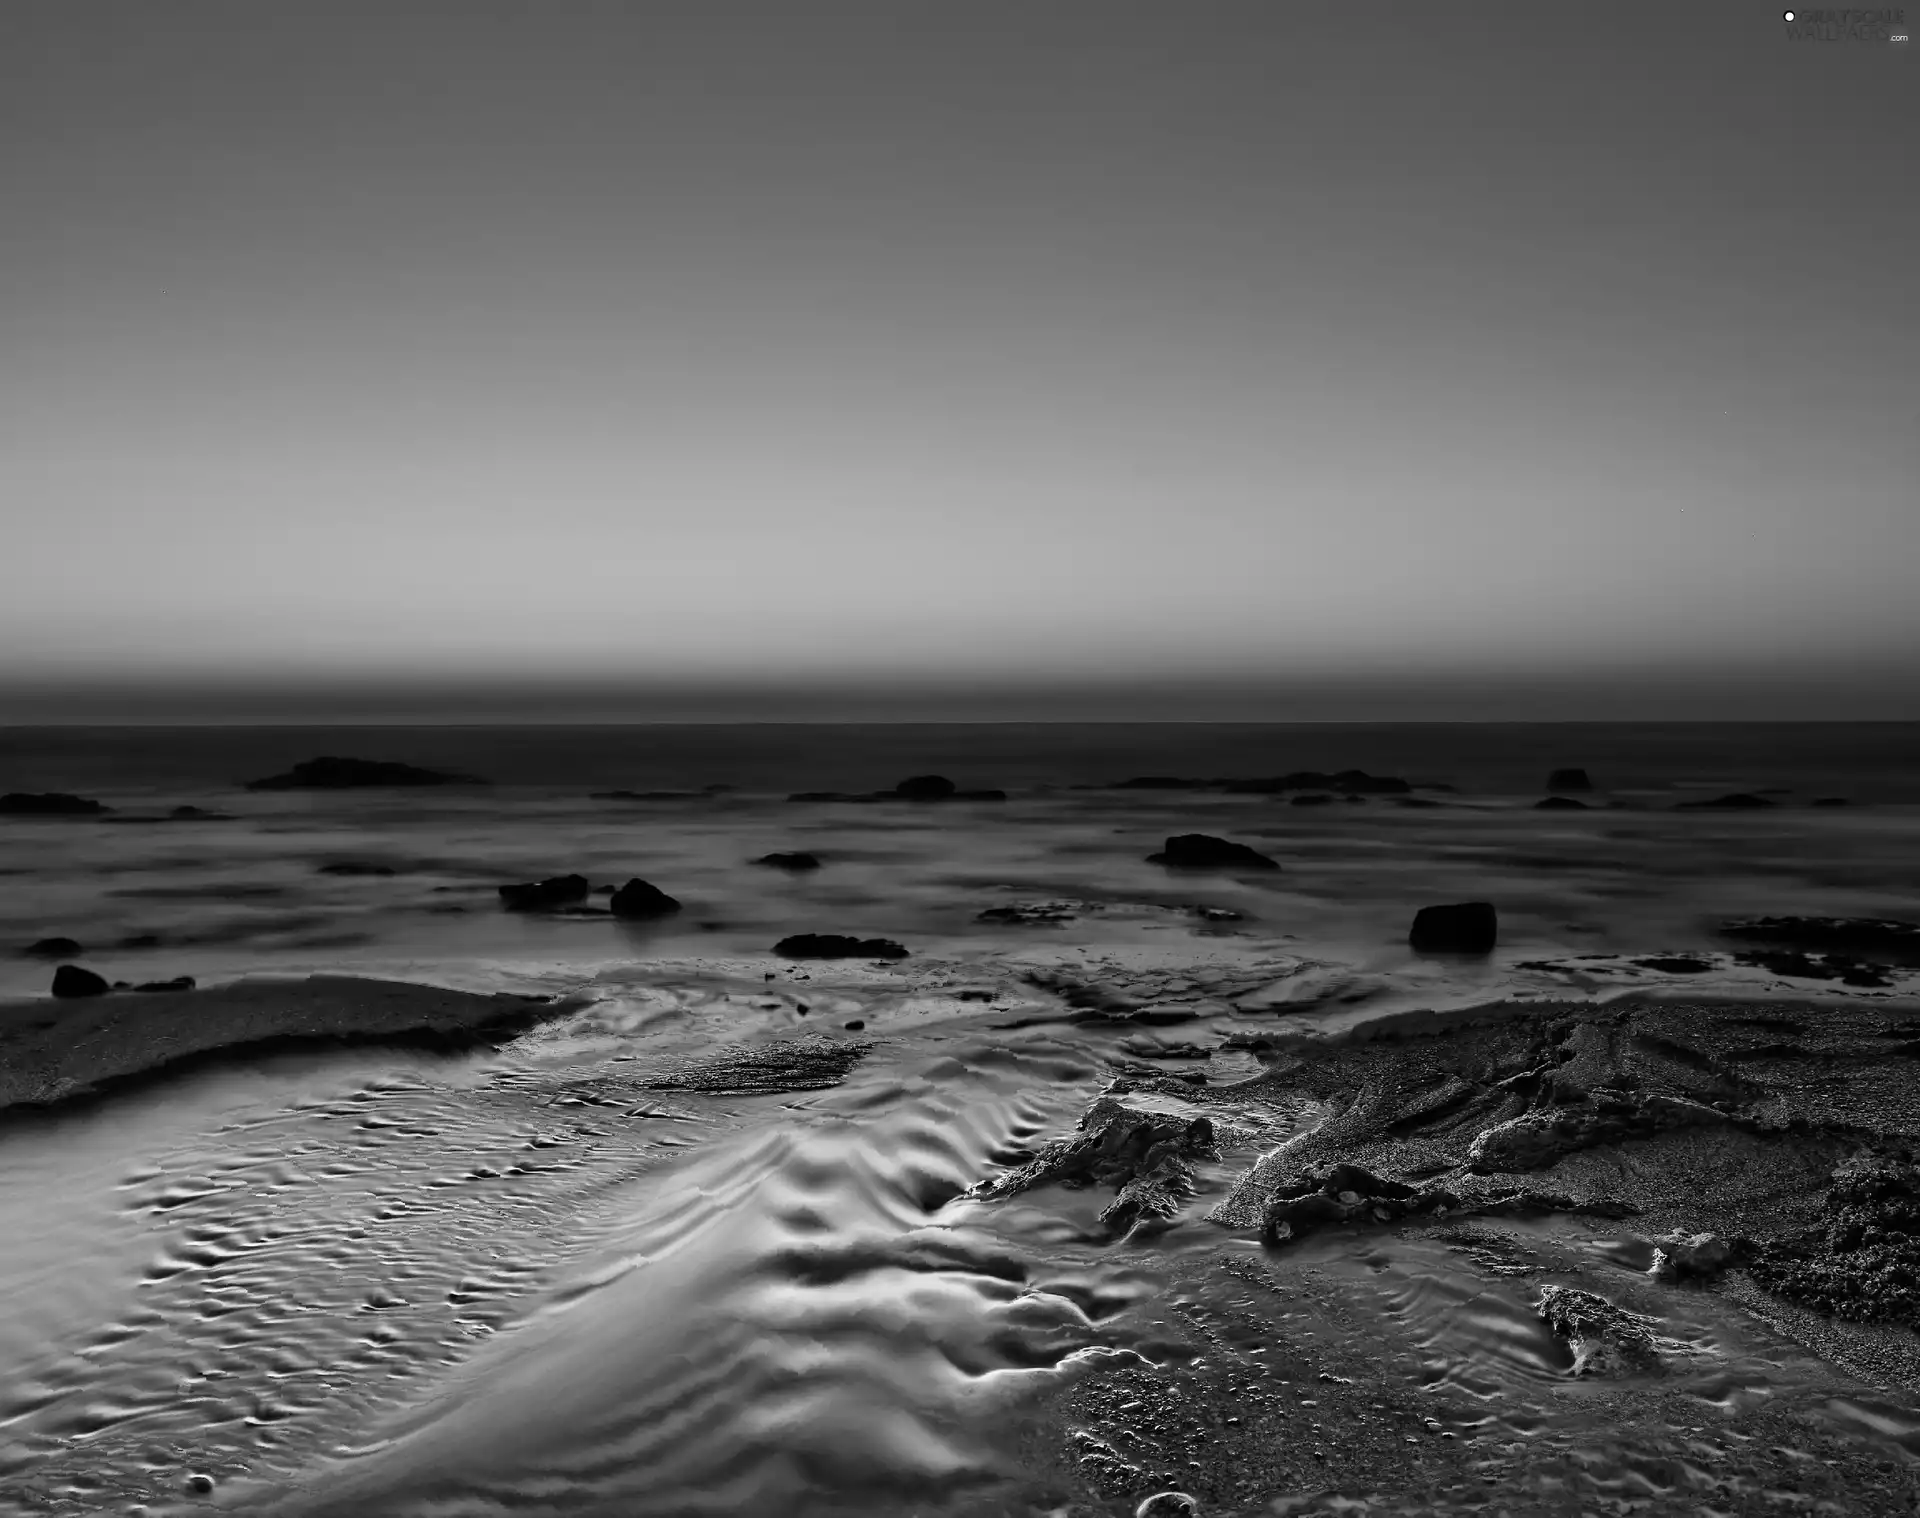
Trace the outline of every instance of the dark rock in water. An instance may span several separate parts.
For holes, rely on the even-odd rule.
[[[218,812],[191,805],[175,806],[167,815],[169,820],[187,821],[192,820],[233,820],[230,814]]]
[[[334,876],[349,877],[389,877],[396,874],[395,869],[389,866],[375,864],[352,862],[337,862],[319,866],[317,873]]]
[[[882,938],[861,939],[845,935],[800,934],[787,937],[775,945],[773,952],[789,958],[808,959],[862,958],[869,959],[896,959],[908,957],[908,951],[896,942]]]
[[[96,996],[106,994],[110,988],[109,983],[99,975],[75,965],[61,965],[56,969],[51,986],[51,995],[61,998],[76,998]]]
[[[296,765],[286,773],[248,782],[244,788],[254,791],[271,791],[301,789],[339,789],[369,787],[413,787],[458,784],[485,784],[475,777],[456,773],[436,771],[403,763],[331,756],[323,756]]]
[[[907,799],[924,800],[945,799],[953,796],[957,788],[951,780],[939,775],[923,775],[909,778],[898,783],[894,788],[894,795]]]
[[[853,1019],[848,1021],[843,1025],[846,1030],[855,1032],[864,1030],[866,1026],[864,1019]]]
[[[1736,963],[1765,969],[1773,973],[1796,978],[1837,981],[1856,987],[1886,987],[1893,983],[1885,968],[1831,952],[1776,948],[1746,951],[1733,955]]]
[[[1587,803],[1565,796],[1553,795],[1535,803],[1534,810],[1589,810]]]
[[[1822,1312],[1853,1321],[1891,1323],[1920,1330],[1920,1171],[1904,1160],[1867,1155],[1836,1168],[1820,1221],[1797,1234],[1752,1246],[1746,1265],[1756,1281],[1769,1291]]]
[[[1202,789],[1207,787],[1209,782],[1196,779],[1168,776],[1142,776],[1116,782],[1109,788],[1118,789],[1168,790]]]
[[[76,958],[84,952],[82,946],[75,940],[65,937],[50,937],[34,942],[22,952],[31,957],[65,959]]]
[[[497,888],[501,901],[507,909],[517,911],[539,911],[550,910],[585,900],[590,892],[590,884],[586,877],[574,874],[528,883],[504,885]]]
[[[1920,923],[1898,920],[1789,915],[1729,920],[1717,929],[1725,937],[1811,949],[1860,951],[1920,960]]]
[[[1334,799],[1331,795],[1320,793],[1307,793],[1292,797],[1290,804],[1296,806],[1313,806],[1330,804]]]
[[[1733,793],[1710,799],[1678,803],[1674,809],[1679,810],[1743,810],[1772,808],[1776,803],[1762,796],[1750,793]]]
[[[1561,768],[1551,771],[1544,789],[1552,793],[1573,792],[1589,792],[1595,788],[1584,768]]]
[[[1824,808],[1845,807],[1853,804],[1845,797],[1826,797],[1815,799],[1809,804],[1813,807]]]
[[[169,980],[145,982],[136,985],[132,988],[138,992],[156,992],[165,993],[190,991],[196,988],[196,979],[191,976],[180,976]]]
[[[1416,952],[1486,954],[1497,944],[1497,914],[1494,906],[1486,901],[1424,907],[1417,912],[1407,941]]]
[[[1686,955],[1657,955],[1632,960],[1633,965],[1663,973],[1688,974],[1705,973],[1713,967],[1710,961]]]
[[[1575,1357],[1571,1372],[1576,1376],[1608,1376],[1657,1373],[1662,1367],[1654,1342],[1654,1321],[1624,1310],[1596,1294],[1562,1285],[1545,1285],[1535,1310],[1555,1335],[1566,1340]]]
[[[609,906],[614,916],[631,920],[648,920],[671,915],[681,910],[681,905],[678,901],[644,880],[635,878],[629,880],[611,896]]]
[[[158,947],[164,942],[162,936],[154,933],[142,933],[128,936],[120,939],[118,947],[136,949]]]
[[[710,785],[698,791],[680,791],[662,790],[648,791],[616,790],[591,794],[589,799],[620,801],[687,801],[710,800],[728,791],[729,787],[722,785]]]
[[[1277,870],[1281,867],[1276,861],[1246,845],[1203,834],[1169,836],[1162,852],[1148,856],[1148,862],[1184,869],[1243,869]]]
[[[766,866],[794,872],[812,871],[821,867],[821,861],[811,853],[803,851],[780,851],[760,857],[753,862]]]
[[[1059,902],[1038,902],[990,908],[978,913],[975,920],[982,923],[1013,925],[1038,925],[1063,923],[1076,920],[1078,915],[1071,905]]]
[[[111,808],[97,801],[63,793],[8,793],[0,796],[0,814],[49,816],[72,815],[96,815],[110,812]]]

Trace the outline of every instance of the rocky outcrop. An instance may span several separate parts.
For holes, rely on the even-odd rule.
[[[1417,953],[1487,954],[1496,946],[1498,933],[1497,914],[1494,906],[1486,901],[1427,906],[1417,912],[1408,937],[1409,944]]]
[[[310,789],[327,790],[358,788],[414,787],[487,783],[472,776],[434,770],[403,763],[333,756],[324,756],[296,764],[288,772],[244,783],[250,791],[276,791]]]
[[[1548,777],[1545,788],[1549,793],[1585,793],[1595,789],[1585,769],[1571,767],[1554,769]]]
[[[1535,810],[1589,810],[1588,804],[1567,796],[1553,795],[1534,803]]]
[[[1833,1316],[1854,1321],[1897,1324],[1920,1330],[1920,1171],[1908,1159],[1865,1154],[1837,1167],[1818,1222],[1796,1234],[1753,1246],[1747,1266],[1756,1281],[1769,1291]]]
[[[753,862],[761,865],[796,873],[816,870],[821,867],[821,862],[813,853],[802,851],[777,851],[760,857]]]
[[[1533,1110],[1484,1130],[1474,1140],[1467,1155],[1469,1169],[1482,1174],[1527,1172],[1547,1169],[1572,1152],[1681,1127],[1724,1125],[1734,1120],[1719,1109],[1679,1097],[1656,1094],[1634,1094],[1603,1089],[1592,1091],[1580,1103]]]
[[[1124,1234],[1142,1222],[1171,1220],[1194,1194],[1193,1162],[1219,1160],[1213,1121],[1204,1116],[1190,1118],[1134,1108],[1109,1095],[1097,1099],[1080,1121],[1078,1135],[1048,1142],[1027,1162],[972,1189],[967,1195],[980,1200],[997,1200],[1047,1184],[1111,1186],[1117,1194],[1099,1217],[1111,1235]]]
[[[0,815],[41,816],[70,816],[106,814],[111,808],[95,800],[64,793],[8,793],[0,796]]]
[[[1247,845],[1204,834],[1168,836],[1163,851],[1148,856],[1148,862],[1179,869],[1204,870],[1229,870],[1252,869],[1267,871],[1280,869],[1278,862]]]
[[[575,873],[534,882],[499,886],[497,890],[504,908],[514,911],[550,911],[586,900],[590,892],[590,884],[586,877]]]
[[[681,910],[681,903],[650,883],[638,878],[632,878],[612,894],[608,904],[613,915],[626,920],[653,920],[672,915]]]
[[[109,982],[97,974],[78,966],[63,964],[56,969],[51,986],[51,994],[56,997],[66,999],[105,995],[111,988]]]
[[[874,959],[898,959],[908,957],[909,951],[895,941],[881,938],[862,939],[846,935],[826,934],[801,934],[787,937],[775,945],[773,952],[788,958],[803,959],[830,959],[851,958]]]
[[[894,787],[894,794],[899,797],[916,800],[936,800],[950,798],[956,793],[957,787],[950,779],[939,775],[920,775],[903,780]]]
[[[79,942],[67,937],[50,937],[36,941],[22,951],[26,956],[54,959],[69,959],[79,957],[84,951]]]
[[[1556,1336],[1566,1340],[1574,1358],[1571,1373],[1577,1376],[1614,1376],[1659,1373],[1662,1368],[1654,1337],[1655,1321],[1624,1310],[1596,1294],[1569,1287],[1553,1285],[1544,1287],[1535,1311]]]
[[[1920,924],[1901,920],[1807,916],[1773,916],[1725,921],[1717,929],[1725,937],[1805,949],[1850,951],[1920,961]]]

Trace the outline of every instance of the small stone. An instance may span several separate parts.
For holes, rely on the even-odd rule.
[[[184,1483],[186,1490],[197,1495],[204,1495],[211,1494],[215,1489],[215,1481],[211,1476],[203,1473],[195,1473],[188,1476]]]

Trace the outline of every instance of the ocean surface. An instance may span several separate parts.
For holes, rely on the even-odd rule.
[[[1203,1079],[1229,1085],[1261,1068],[1226,1036],[1250,1017],[1339,1020],[1528,996],[1601,1000],[1630,991],[1895,1000],[1914,987],[1841,988],[1745,961],[1716,925],[1747,914],[1920,917],[1920,724],[1477,727],[1171,726],[0,730],[0,791],[72,791],[112,806],[106,816],[0,819],[0,997],[43,995],[51,964],[18,951],[55,934],[80,941],[78,961],[117,981],[343,970],[476,989],[579,993],[585,1009],[501,1047],[455,1057],[367,1049],[253,1059],[70,1108],[11,1118],[0,1131],[0,1514],[247,1512],[317,1515],[1118,1514],[1184,1472],[1142,1472],[1139,1492],[1101,1508],[1016,1501],[1020,1409],[1112,1364],[1180,1365],[1204,1355],[1195,1316],[1229,1314],[1245,1291],[1212,1263],[1259,1246],[1195,1218],[1145,1246],[1111,1244],[1092,1223],[1103,1199],[1057,1189],[991,1209],[961,1193],[1073,1123],[1141,1032],[1029,1019],[1024,970],[1125,968],[1192,1012],[1176,1034],[1214,1044]],[[1585,1457],[1591,1409],[1523,1298],[1428,1240],[1309,1250],[1300,1300],[1330,1347],[1404,1343],[1409,1381],[1480,1409],[1458,1432],[1511,1454],[1543,1439],[1598,1483],[1510,1511],[1710,1511],[1630,1504],[1605,1457]],[[1790,1406],[1815,1436],[1878,1440],[1888,1461],[1920,1463],[1920,1408],[1872,1394],[1715,1295],[1671,1308],[1696,1366],[1678,1386],[1703,1407]],[[665,1062],[822,1037],[871,1045],[844,1083],[812,1091],[647,1090],[638,1074]],[[659,924],[506,913],[495,887],[573,871],[604,887],[643,877],[684,905]],[[1224,777],[1349,768],[1408,779],[1411,794],[1297,806],[1286,796],[1110,789],[1130,775]],[[484,776],[486,787],[254,793],[241,784],[322,754],[402,761]],[[1406,943],[1418,907],[1474,899],[1497,905],[1501,945],[1481,961],[1420,957]],[[1249,843],[1280,863],[1275,872],[1185,874],[1146,861],[1170,835],[1200,832]],[[891,937],[911,952],[892,969],[777,961],[772,944],[802,931]],[[796,802],[798,791],[872,792],[926,772],[1009,793],[1005,801]],[[1539,1249],[1609,1271],[1620,1242],[1563,1220],[1535,1224]],[[1550,769],[1586,768],[1590,810],[1536,811]],[[1228,1152],[1207,1190],[1292,1134],[1283,1124]],[[810,850],[823,867],[794,876],[752,862],[772,850]],[[981,922],[986,909],[1044,902],[1059,921]],[[1775,803],[1752,811],[1674,809],[1735,791]],[[1481,1511],[1473,1501],[1324,1511]],[[595,800],[611,789],[698,793],[658,800]],[[221,820],[162,820],[180,804]],[[1635,961],[1688,954],[1682,971]]]

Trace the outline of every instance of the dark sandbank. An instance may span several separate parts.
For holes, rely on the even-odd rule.
[[[312,1043],[380,1043],[457,1049],[510,1035],[562,1010],[557,1003],[514,995],[484,995],[410,983],[321,974],[299,980],[249,979],[210,989],[96,996],[62,1003],[38,999],[0,1004],[0,1108],[55,1103],[205,1055],[263,1051]]]

